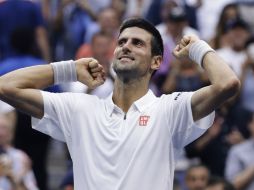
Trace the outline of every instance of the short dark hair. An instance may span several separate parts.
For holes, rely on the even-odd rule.
[[[150,22],[144,19],[140,18],[132,18],[124,21],[120,27],[120,34],[127,28],[133,27],[137,27],[145,30],[151,34],[152,34],[151,45],[151,52],[152,56],[158,55],[163,56],[164,49],[163,45],[163,41],[159,32]]]

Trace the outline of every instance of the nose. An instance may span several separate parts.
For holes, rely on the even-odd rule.
[[[122,46],[122,51],[125,52],[131,52],[131,40],[127,40],[129,41],[125,41],[127,42],[123,44],[125,45]]]

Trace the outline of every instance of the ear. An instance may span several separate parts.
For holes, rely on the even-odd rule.
[[[162,56],[153,56],[151,65],[151,69],[154,70],[158,70],[162,62]]]

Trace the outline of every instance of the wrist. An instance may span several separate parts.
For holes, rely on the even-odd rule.
[[[77,75],[75,63],[73,60],[67,60],[69,61],[65,61],[55,62],[51,63],[52,69],[53,67],[54,79],[54,84],[58,84],[70,82],[74,82],[77,81]]]
[[[203,61],[206,54],[210,52],[215,52],[215,50],[210,47],[205,41],[201,40],[197,40],[197,41],[193,43],[190,45],[189,54],[189,58],[196,63],[201,67],[203,67]]]

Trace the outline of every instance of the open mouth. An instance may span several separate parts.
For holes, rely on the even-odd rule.
[[[134,60],[134,58],[130,56],[121,56],[120,55],[119,60]]]

